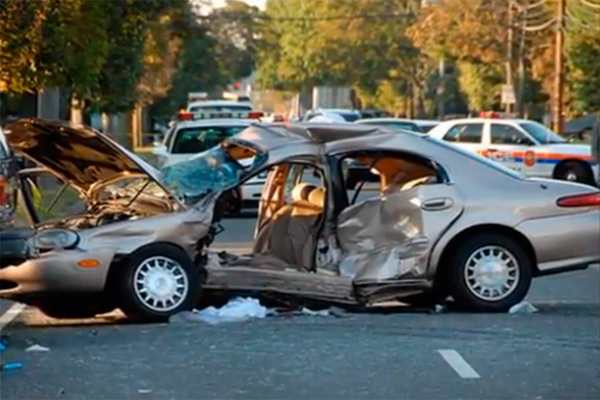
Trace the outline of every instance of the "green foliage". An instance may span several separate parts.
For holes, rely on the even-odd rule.
[[[503,78],[497,74],[493,67],[488,64],[482,63],[475,63],[467,61],[462,61],[458,63],[460,87],[467,97],[470,110],[476,110],[480,111],[493,109],[499,102],[500,86],[503,82]]]
[[[259,20],[260,10],[240,0],[228,0],[225,7],[213,11],[208,28],[211,36],[216,39],[216,50],[221,67],[230,82],[248,76],[254,71],[256,62],[255,58],[259,40],[259,30],[261,25]]]
[[[424,77],[429,73],[419,52],[404,34],[419,7],[420,2],[411,0],[320,0],[270,0],[267,4],[267,19],[263,33],[263,41],[259,53],[259,83],[264,87],[299,91],[317,85],[348,85],[358,89],[363,100],[373,102],[380,92],[383,97],[390,97],[389,90],[402,86],[402,82],[408,82],[421,87]],[[325,18],[323,17],[347,16],[340,18]]]

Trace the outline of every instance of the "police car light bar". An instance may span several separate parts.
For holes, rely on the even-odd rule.
[[[186,121],[206,119],[259,119],[263,117],[265,113],[258,111],[254,111],[234,112],[230,111],[210,112],[194,112],[182,111],[177,114],[177,119],[181,121]]]

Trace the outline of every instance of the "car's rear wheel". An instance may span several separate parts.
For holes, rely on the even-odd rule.
[[[591,170],[588,165],[582,162],[576,161],[570,161],[565,163],[557,165],[554,175],[556,179],[587,184],[594,184],[594,179],[593,174]]]
[[[170,316],[179,312],[192,309],[199,295],[201,287],[201,277],[199,271],[194,265],[191,259],[181,250],[173,246],[162,244],[157,244],[142,249],[134,253],[125,260],[122,273],[118,280],[120,300],[120,307],[127,316],[134,319],[151,320],[166,320]]]
[[[488,312],[505,312],[512,306],[522,301],[530,288],[532,276],[532,267],[531,262],[525,250],[512,238],[499,234],[490,233],[469,237],[456,250],[451,260],[450,283],[450,291],[458,306],[471,311]]]

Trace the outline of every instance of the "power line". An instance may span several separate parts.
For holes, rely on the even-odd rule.
[[[306,21],[321,21],[344,20],[371,19],[379,19],[381,20],[417,17],[417,13],[408,12],[405,13],[366,14],[342,15],[318,16],[285,17],[275,17],[264,14],[258,14],[251,16],[247,15],[221,14],[198,15],[197,18],[204,20],[217,20],[221,19],[228,20],[244,20],[249,18],[276,22],[279,21],[283,22]]]
[[[591,1],[587,0],[580,0],[580,1],[583,5],[593,9],[595,10],[599,10],[600,12],[600,3],[595,3]]]
[[[520,29],[526,32],[538,32],[547,29],[552,26],[557,22],[557,20],[554,16],[553,18],[546,22],[542,24],[535,26],[524,26]]]
[[[523,11],[530,10],[546,4],[548,3],[548,0],[541,0],[536,3],[530,4],[526,4],[524,5],[519,2],[516,0],[511,0],[511,2],[518,10],[522,12]]]

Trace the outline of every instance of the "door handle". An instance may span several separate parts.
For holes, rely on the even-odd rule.
[[[437,199],[432,199],[424,201],[421,205],[421,208],[426,211],[437,211],[444,210],[449,208],[453,205],[453,201],[449,198],[435,198]]]

